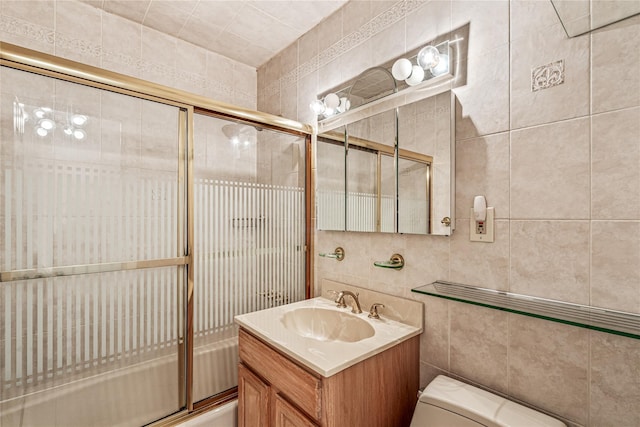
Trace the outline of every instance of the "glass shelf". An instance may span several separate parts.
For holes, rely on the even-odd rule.
[[[633,338],[640,339],[640,315],[636,314],[582,305],[488,289],[441,281],[437,281],[433,283],[412,289],[413,292],[515,313],[548,320]]]

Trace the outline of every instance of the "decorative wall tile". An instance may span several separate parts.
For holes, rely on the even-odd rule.
[[[564,83],[565,75],[564,64],[564,60],[560,60],[548,64],[536,67],[531,72],[531,88],[532,92],[550,88]]]

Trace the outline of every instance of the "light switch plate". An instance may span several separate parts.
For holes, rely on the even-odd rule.
[[[486,210],[486,218],[484,226],[486,231],[483,235],[476,232],[476,223],[474,219],[474,211],[472,207],[470,210],[470,214],[469,235],[470,241],[474,241],[481,242],[490,243],[494,242],[495,238],[494,233],[494,219],[495,213],[493,207],[488,207]]]

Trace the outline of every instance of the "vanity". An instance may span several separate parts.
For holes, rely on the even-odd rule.
[[[363,313],[353,314],[350,305],[346,308],[338,308],[332,299],[320,297],[235,317],[239,327],[238,425],[242,427],[255,426],[333,426],[338,427],[363,425],[384,426],[408,426],[416,403],[419,384],[419,336],[422,331],[422,303],[414,301],[335,283],[337,291],[347,290],[358,294]],[[374,303],[381,303],[380,319],[368,318],[369,308]]]

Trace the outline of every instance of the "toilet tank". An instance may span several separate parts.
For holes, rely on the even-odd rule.
[[[412,420],[411,427],[515,427],[567,427],[564,423],[547,415],[488,392],[445,376],[441,375],[433,380],[421,394]]]

